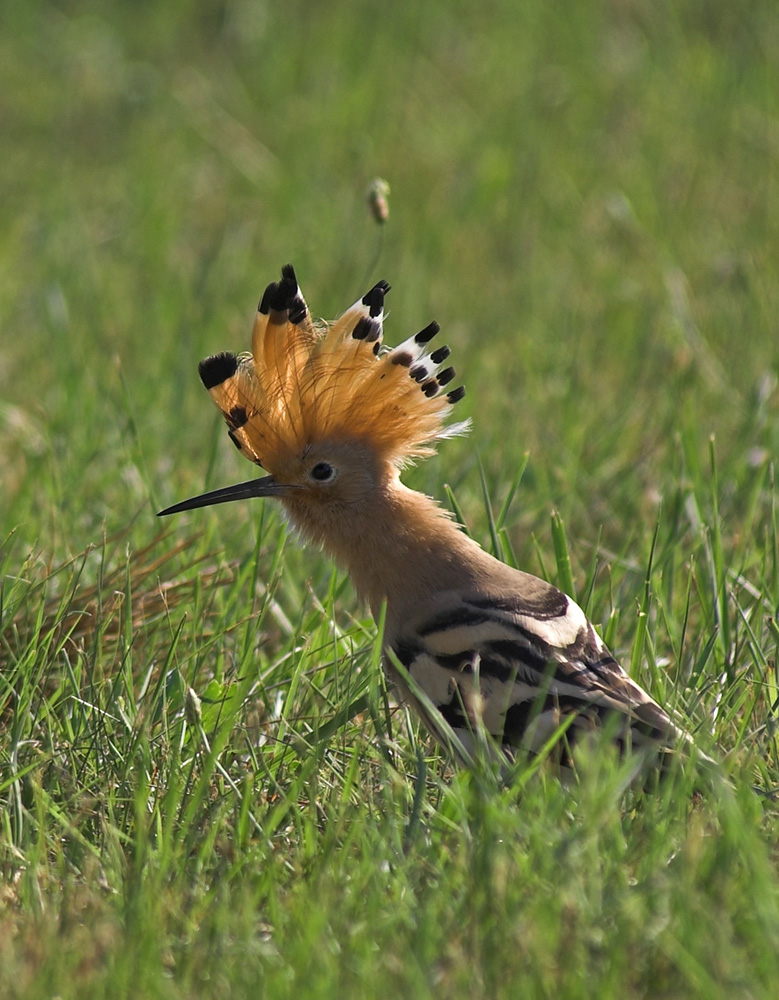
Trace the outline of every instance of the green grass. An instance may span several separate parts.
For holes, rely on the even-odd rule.
[[[777,184],[779,31],[773,2],[465,3],[90,2],[7,1],[0,12],[0,181],[0,994],[4,997],[337,997],[774,998],[779,977],[779,807],[752,788],[779,789],[779,518],[774,464],[779,450],[779,188]],[[300,550],[268,502],[197,511],[162,526],[153,515],[163,504],[252,475],[230,444],[195,372],[203,355],[247,347],[254,303],[285,261],[293,260],[312,310],[330,318],[380,276],[394,283],[386,339],[393,344],[437,317],[469,392],[461,409],[475,429],[405,479],[453,506],[472,534],[503,558],[572,589],[634,677],[682,718],[731,779],[701,795],[684,765],[649,796],[629,787],[625,767],[603,752],[568,786],[525,761],[506,788],[486,764],[457,773],[382,687],[376,631],[345,581],[319,553]],[[389,180],[391,215],[382,238],[364,203],[374,176]]]

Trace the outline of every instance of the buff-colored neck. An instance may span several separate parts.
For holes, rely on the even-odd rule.
[[[315,531],[306,532],[306,525],[294,518],[304,533],[311,534],[349,574],[359,596],[368,602],[375,617],[379,614],[383,601],[387,601],[387,629],[393,631],[422,605],[441,592],[480,585],[494,560],[456,526],[442,509],[430,498],[407,488],[395,479],[385,483],[367,502],[359,505],[348,519],[340,519]]]

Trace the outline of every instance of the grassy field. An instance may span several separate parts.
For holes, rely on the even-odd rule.
[[[622,0],[384,3],[223,0],[60,2],[6,0],[0,14],[0,746],[0,994],[3,998],[424,997],[773,998],[779,988],[779,805],[762,791],[779,788],[779,515],[774,463],[779,452],[779,29],[774,0]],[[319,553],[301,550],[269,501],[203,510],[161,524],[154,512],[193,493],[250,477],[196,376],[200,357],[247,347],[256,299],[289,259],[316,314],[332,318],[380,276],[393,282],[386,341],[395,344],[436,317],[469,393],[459,408],[474,430],[407,474],[406,482],[456,507],[473,535],[508,560],[572,589],[634,677],[680,717],[731,778],[699,795],[685,766],[650,796],[626,789],[625,767],[603,751],[565,788],[545,769],[523,761],[508,788],[488,768],[455,773],[418,725],[395,708],[381,681],[377,633],[345,580]],[[376,175],[391,183],[391,217],[382,231],[366,211],[365,190]]]

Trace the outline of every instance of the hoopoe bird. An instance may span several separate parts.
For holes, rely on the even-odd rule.
[[[464,387],[447,388],[455,376],[448,347],[428,348],[440,329],[435,321],[391,350],[383,345],[384,300],[391,286],[381,280],[331,325],[314,324],[290,264],[263,293],[254,322],[250,354],[219,353],[200,362],[199,376],[226,420],[229,438],[244,456],[270,474],[186,500],[159,512],[163,515],[255,496],[277,499],[300,535],[325,549],[349,574],[359,597],[367,601],[377,622],[384,615],[385,667],[405,698],[410,698],[435,734],[452,731],[468,753],[477,733],[486,733],[508,754],[540,751],[560,732],[558,761],[569,764],[577,742],[590,737],[605,724],[620,748],[660,753],[690,740],[663,709],[620,667],[578,605],[555,586],[500,562],[464,533],[435,501],[404,486],[399,473],[412,459],[433,454],[435,442],[466,430],[467,423],[446,424],[451,408],[464,396]]]

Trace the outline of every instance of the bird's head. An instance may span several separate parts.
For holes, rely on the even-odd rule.
[[[447,391],[455,370],[445,365],[449,348],[428,349],[439,328],[434,322],[393,349],[383,347],[384,298],[390,286],[382,280],[332,324],[313,324],[291,265],[286,265],[280,281],[269,285],[260,302],[254,325],[251,354],[222,353],[205,359],[199,366],[201,379],[226,420],[229,437],[245,457],[264,468],[270,475],[201,495],[163,510],[163,515],[223,502],[257,496],[280,498],[295,523],[317,539],[326,542],[331,525],[349,515],[365,511],[378,490],[397,480],[399,470],[411,459],[432,453],[435,440],[465,431],[467,423],[445,425],[452,405],[464,396],[463,387]]]

